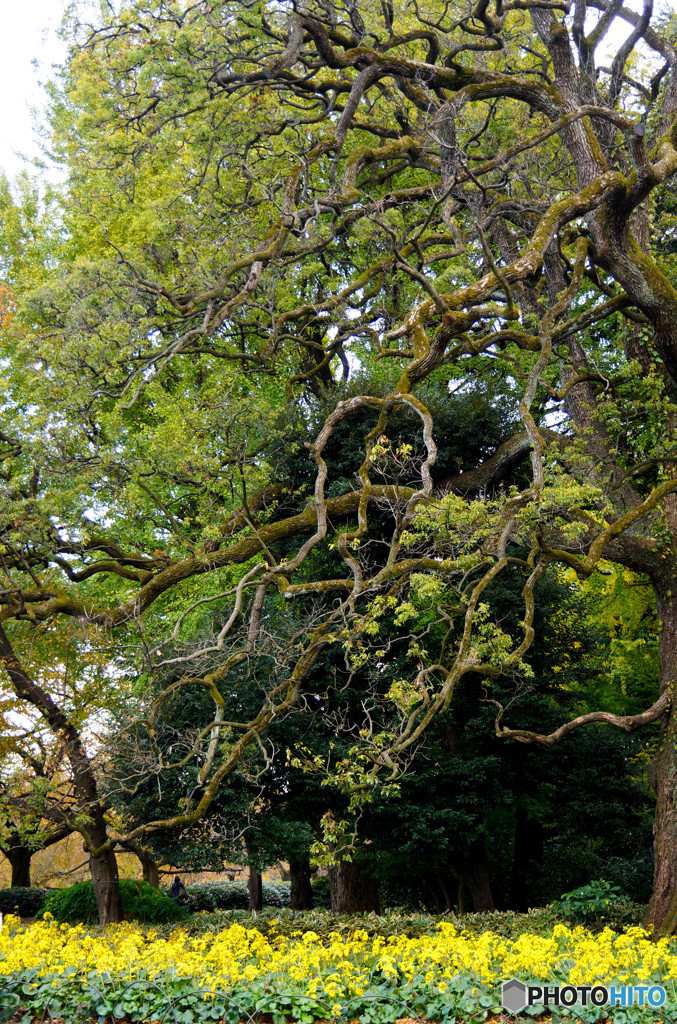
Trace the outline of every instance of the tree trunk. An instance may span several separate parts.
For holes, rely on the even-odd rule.
[[[300,910],[308,910],[313,908],[313,896],[311,882],[311,868],[309,858],[307,856],[289,860],[289,871],[291,884],[290,903],[291,909]]]
[[[160,886],[159,868],[157,862],[149,852],[135,844],[130,843],[127,846],[137,857],[141,866],[143,880],[158,890]]]
[[[364,868],[360,863],[342,861],[329,868],[329,876],[332,913],[342,913],[379,912],[378,883]]]
[[[464,914],[469,912],[467,897],[467,887],[464,881],[463,877],[459,877],[458,888],[458,911],[459,915]]]
[[[147,882],[154,888],[159,889],[160,883],[158,864],[152,856],[145,851],[141,851],[141,855],[139,858],[142,868],[142,873],[143,879]]]
[[[31,887],[31,859],[34,851],[20,842],[18,842],[9,847],[3,847],[2,851],[10,863],[11,867],[11,887]]]
[[[286,869],[281,861],[278,861],[276,865],[280,874],[281,880],[285,882],[291,882],[292,878],[291,871]]]
[[[656,792],[656,811],[654,823],[654,881],[652,894],[645,918],[645,925],[653,927],[655,934],[670,934],[677,929],[677,709],[674,702],[665,713],[661,722],[659,746],[651,765],[650,776]],[[667,688],[674,693],[677,676],[677,602],[673,594],[677,594],[677,582],[673,588],[671,579],[668,587],[657,593],[658,612],[662,622],[661,639],[661,693]]]
[[[121,846],[126,850],[134,854],[137,858],[141,866],[143,880],[155,888],[159,888],[160,884],[159,869],[157,862],[150,853],[135,843],[130,841],[122,841]]]
[[[123,921],[123,911],[119,883],[117,860],[113,850],[108,850],[98,857],[90,855],[89,862],[100,925]]]
[[[81,808],[86,811],[91,824],[86,831],[86,850],[101,849],[108,842],[107,825],[103,807],[99,799],[96,775],[86,751],[80,732],[62,709],[43,688],[33,681],[19,661],[3,628],[0,623],[0,660],[18,697],[35,707],[48,723],[52,734],[65,744],[65,751],[71,766],[74,786]],[[89,861],[100,924],[123,921],[123,914],[116,857],[112,849],[108,849],[98,857],[90,856]]]
[[[262,889],[262,877],[260,872],[251,862],[249,868],[248,881],[249,903],[248,907],[249,911],[261,911],[263,906]]]
[[[429,875],[424,878],[424,883],[430,894],[435,905],[434,913],[443,913],[445,910],[445,899],[441,883],[437,874]]]
[[[466,877],[466,881],[471,894],[474,910],[475,912],[488,911],[495,911],[495,906],[490,881],[488,866],[485,861],[484,863],[477,863],[473,869]]]

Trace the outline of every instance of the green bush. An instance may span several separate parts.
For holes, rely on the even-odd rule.
[[[186,889],[188,894],[195,901],[194,906],[195,911],[206,910],[247,910],[249,903],[249,895],[246,883],[242,881],[226,882],[216,882],[210,882],[187,884]],[[162,892],[169,894],[170,887],[163,887]]]
[[[321,876],[311,880],[314,908],[330,910],[331,906],[329,879],[325,876]]]
[[[150,924],[183,921],[188,917],[187,911],[158,890],[143,881],[125,879],[120,881],[120,887],[124,916],[129,919],[135,919]],[[42,912],[38,916],[42,917],[49,912],[57,921],[73,924],[80,923],[92,924],[97,922],[98,918],[92,882],[88,881],[76,884],[68,888],[52,891],[44,903]]]
[[[424,912],[435,912],[435,903],[431,891],[419,880],[404,881],[394,878],[387,878],[379,881],[379,897],[381,909],[394,908],[401,908],[413,913]]]
[[[186,890],[191,898],[192,904],[191,909],[196,912],[203,911],[211,912],[217,909],[214,896],[211,890],[211,883],[197,883],[186,886]],[[169,894],[169,887],[163,887],[162,892]]]
[[[213,899],[215,910],[247,910],[249,903],[249,895],[247,884],[242,880],[230,882],[216,882],[208,883],[210,893]]]
[[[15,887],[11,888],[0,889],[0,914],[17,914],[22,917],[35,917],[42,909],[45,901],[53,890],[33,887]]]
[[[280,909],[289,908],[290,904],[291,890],[290,883],[281,881],[276,881],[272,882],[263,882],[262,886],[263,902],[264,907],[278,908]]]
[[[562,895],[559,907],[561,915],[575,923],[588,923],[595,920],[600,921],[605,921],[615,914],[619,906],[623,907],[631,905],[619,887],[602,879],[592,881],[585,885]]]
[[[246,882],[242,881],[225,882],[213,881],[215,882],[195,883],[186,886],[187,892],[193,901],[192,909],[196,911],[216,911],[247,910],[249,905],[249,894]],[[288,908],[290,903],[290,884],[282,882],[264,882],[262,886],[263,906],[281,909]],[[168,893],[170,887],[163,887],[163,892]]]
[[[624,894],[634,903],[648,903],[651,895],[653,884],[653,872],[654,866],[652,849],[648,849],[627,858],[621,857],[611,857],[606,859],[604,867],[605,876],[612,885],[617,885]]]

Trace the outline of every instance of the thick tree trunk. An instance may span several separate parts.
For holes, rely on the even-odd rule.
[[[133,843],[126,845],[137,857],[141,866],[143,880],[149,883],[153,888],[160,888],[160,880],[158,863],[149,852]]]
[[[654,823],[654,880],[652,896],[646,912],[645,925],[653,927],[656,934],[670,934],[677,929],[677,708],[673,702],[661,721],[659,746],[652,763],[650,774],[656,793],[656,811]],[[677,680],[677,583],[670,580],[668,588],[657,590],[658,610],[662,622],[661,641],[661,692],[668,688],[674,695]]]
[[[251,862],[249,868],[248,881],[249,903],[248,907],[249,911],[261,911],[263,907],[262,886],[262,877],[260,872]]]
[[[31,860],[37,849],[27,846],[18,831],[10,833],[5,845],[0,847],[0,851],[5,855],[11,866],[11,887],[31,887]],[[72,832],[68,827],[58,829],[43,840],[40,849],[46,849],[66,838]]]
[[[109,850],[98,857],[90,855],[89,863],[100,924],[116,923],[123,920],[123,911],[119,883],[117,860],[113,850]]]
[[[305,856],[297,859],[290,859],[289,863],[291,884],[290,903],[291,909],[300,910],[313,909],[313,896],[311,882],[311,868],[309,858]]]
[[[491,887],[488,867],[486,863],[477,865],[466,877],[466,882],[471,894],[473,905],[475,912],[495,910],[495,906]]]
[[[425,876],[424,882],[431,895],[435,905],[435,913],[443,913],[445,909],[445,899],[438,875]]]
[[[11,865],[11,887],[31,887],[31,859],[34,851],[23,844],[19,843],[15,843],[11,846],[2,848],[2,852],[4,853]]]
[[[332,913],[342,913],[379,912],[378,883],[372,875],[368,873],[360,863],[342,861],[329,868],[329,876]]]

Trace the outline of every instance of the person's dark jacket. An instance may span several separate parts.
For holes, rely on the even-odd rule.
[[[177,900],[182,894],[187,897],[187,891],[183,882],[179,879],[175,879],[172,883],[170,894],[171,898]]]

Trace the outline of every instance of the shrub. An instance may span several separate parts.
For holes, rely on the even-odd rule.
[[[196,883],[187,886],[187,891],[192,902],[192,909],[197,912],[202,911],[210,912],[216,910],[216,905],[213,894],[211,891],[211,883]],[[163,892],[169,893],[169,888],[163,888]]]
[[[615,913],[619,905],[624,906],[629,906],[629,902],[619,887],[612,884],[603,879],[594,881],[562,895],[559,907],[560,911],[565,918],[577,923],[606,920]]]
[[[290,883],[281,881],[275,881],[273,882],[263,882],[262,886],[263,902],[264,907],[269,907],[282,909],[290,907],[291,888]]]
[[[653,883],[653,852],[651,848],[627,858],[621,857],[611,857],[607,859],[604,866],[605,876],[612,884],[616,885],[635,903],[648,903],[651,895]]]
[[[436,934],[440,921],[452,921],[459,926],[459,931],[462,926],[457,919],[447,915],[441,917],[428,914],[406,914],[399,911],[389,911],[382,915],[370,914],[334,915],[326,909],[298,911],[268,907],[254,916],[243,910],[217,911],[196,917],[185,926],[189,935],[219,933],[237,923],[250,930],[255,929],[265,936],[277,939],[281,937],[294,938],[306,932],[312,932],[324,940],[330,940],[332,935],[349,935],[356,929],[364,930],[370,936],[390,937],[404,935],[410,938]],[[168,936],[171,932],[171,927],[162,930]]]
[[[321,876],[313,879],[311,883],[313,896],[313,900],[315,908],[331,910],[330,886],[328,877]]]
[[[16,914],[21,917],[35,917],[42,910],[45,900],[53,890],[33,887],[15,887],[11,888],[0,889],[0,911],[3,915],[10,914]]]
[[[150,886],[147,882],[126,879],[120,881],[120,887],[123,909],[126,918],[139,920],[150,924],[181,921],[186,919],[187,911],[158,890]],[[57,921],[71,924],[80,923],[97,923],[98,917],[92,882],[88,881],[76,884],[66,889],[52,891],[45,901],[40,917],[49,912]]]
[[[395,878],[387,878],[379,882],[379,897],[381,909],[394,908],[401,908],[411,912],[434,912],[436,908],[434,899],[430,890],[417,878],[405,881]]]
[[[211,882],[190,884],[186,886],[188,894],[195,899],[195,910],[247,910],[249,903],[249,895],[246,883],[242,881],[232,882]],[[169,894],[169,887],[163,887],[162,891]]]
[[[247,910],[249,903],[249,895],[247,884],[243,881],[238,880],[233,882],[217,882],[209,883],[209,887],[214,903],[214,910]]]
[[[187,892],[194,902],[193,909],[197,911],[234,910],[247,910],[249,905],[249,892],[245,881],[222,882],[191,883],[186,886]],[[281,909],[288,908],[290,903],[290,884],[282,882],[264,882],[262,886],[263,906]],[[163,887],[163,892],[168,893],[169,887]]]

